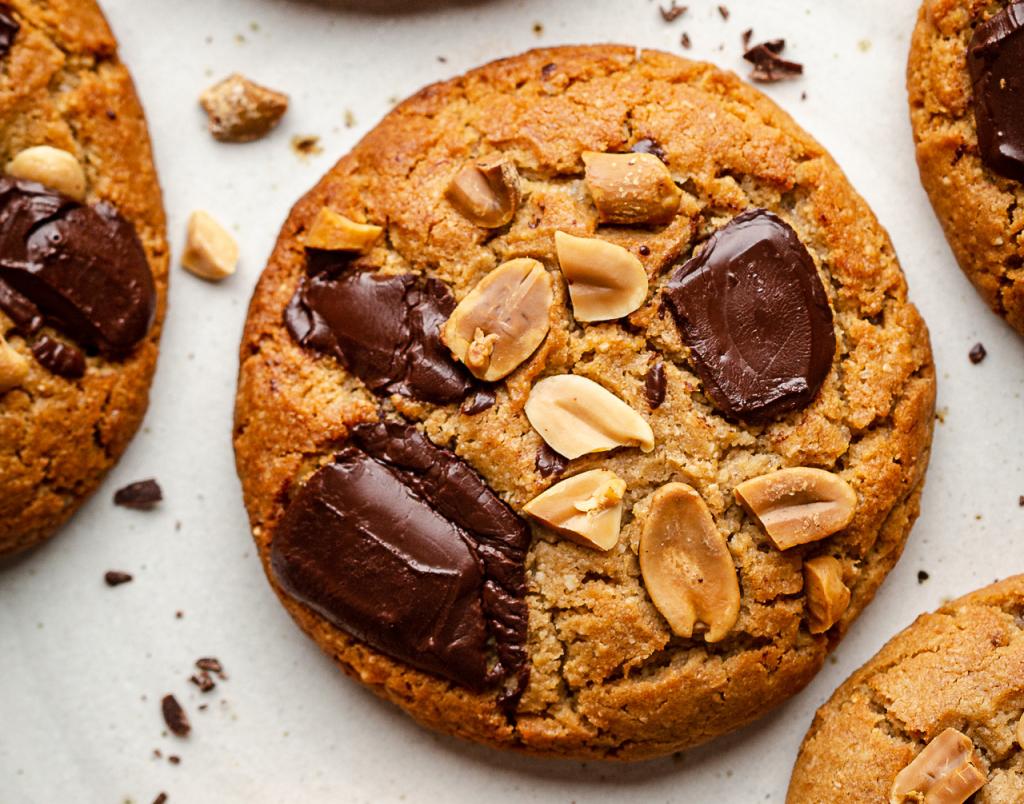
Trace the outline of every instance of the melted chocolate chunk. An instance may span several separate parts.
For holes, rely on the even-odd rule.
[[[76,347],[46,335],[43,335],[31,344],[31,351],[37,362],[53,374],[68,379],[76,379],[84,376],[86,365],[84,354]]]
[[[479,389],[473,396],[466,399],[461,406],[460,410],[463,414],[471,416],[476,415],[492,407],[496,404],[496,391],[492,388],[488,387]]]
[[[973,86],[975,120],[981,157],[985,165],[1000,175],[1018,181],[1024,181],[1024,2],[1014,2],[988,20],[976,26],[968,51],[968,64]]]
[[[535,470],[544,478],[563,474],[568,465],[569,460],[552,449],[545,443],[538,449],[535,461]]]
[[[775,39],[754,46],[744,53],[744,59],[754,65],[749,78],[755,81],[765,83],[771,83],[800,76],[803,72],[803,65],[783,58],[779,55],[784,48],[785,42],[781,39]]]
[[[16,20],[10,7],[6,4],[0,3],[0,58],[5,57],[9,52],[20,30],[20,25]]]
[[[445,284],[435,279],[423,280],[413,275],[383,275],[368,271],[354,271],[335,276],[323,273],[304,278],[286,310],[285,322],[293,337],[302,345],[335,357],[378,395],[399,394],[434,403],[443,404],[461,400],[475,389],[471,374],[453,360],[440,338],[440,329],[455,306],[454,298]]]
[[[513,709],[528,679],[525,645],[527,622],[524,564],[530,533],[521,519],[491,491],[471,467],[448,450],[437,447],[413,426],[396,423],[377,423],[354,427],[351,444],[310,477],[289,505],[272,539],[273,574],[286,592],[349,633],[390,656],[478,691],[504,679],[501,705]],[[491,640],[498,660],[491,664]]]
[[[651,138],[644,138],[639,140],[632,145],[630,151],[638,153],[645,153],[655,155],[661,162],[666,162],[667,159],[665,151],[659,142]]]
[[[658,359],[650,367],[645,377],[645,396],[649,406],[652,409],[656,409],[663,403],[666,393],[666,378],[663,360]]]
[[[667,284],[664,297],[712,403],[728,416],[758,420],[808,405],[813,399],[830,371],[836,345],[831,307],[811,257],[791,226],[764,209],[753,209],[738,216],[711,236],[701,253],[680,267]]]
[[[83,346],[95,349],[109,358],[123,358],[145,337],[154,318],[156,303],[155,287],[144,251],[131,224],[105,203],[89,208],[41,185],[0,177],[0,307],[13,319],[18,330],[27,337],[37,332],[45,321]],[[76,371],[81,352],[43,337],[32,348],[39,362],[56,373]]]

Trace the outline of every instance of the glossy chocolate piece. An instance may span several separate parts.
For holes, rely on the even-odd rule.
[[[975,117],[980,154],[985,165],[998,174],[1017,181],[1024,181],[1024,2],[1014,2],[976,27],[968,51],[968,65],[973,86]]]
[[[467,398],[460,407],[460,412],[469,416],[473,416],[483,412],[496,404],[496,393],[494,389],[490,387],[480,388],[473,396]]]
[[[53,374],[69,379],[76,379],[84,376],[86,365],[84,354],[76,347],[44,334],[31,344],[31,351],[37,362]]]
[[[398,423],[377,423],[354,427],[350,443],[329,463],[314,473],[291,501],[272,539],[272,564],[275,577],[286,593],[317,611],[335,625],[390,656],[478,691],[503,680],[502,704],[513,708],[528,679],[525,645],[527,626],[524,563],[530,533],[521,519],[490,490],[475,471],[451,451],[434,446],[416,427]]]
[[[380,395],[399,394],[438,404],[460,401],[475,389],[471,375],[453,359],[440,339],[440,329],[454,308],[455,301],[447,286],[435,279],[423,280],[413,275],[384,275],[369,271],[358,270],[334,275],[328,271],[304,278],[285,312],[286,327],[300,344],[335,357],[366,384],[371,391]]]
[[[726,415],[742,419],[760,420],[808,405],[813,399],[830,371],[836,344],[831,307],[812,258],[791,227],[775,215],[763,209],[753,209],[738,216],[711,236],[700,253],[677,270],[666,286],[664,297],[712,403]]]
[[[563,474],[569,463],[569,459],[556,452],[545,443],[542,443],[536,454],[535,461],[535,470],[543,477],[559,476]]]
[[[15,18],[12,9],[6,4],[0,2],[0,58],[5,57],[9,53],[20,30],[20,25]]]
[[[132,225],[108,205],[85,206],[38,184],[0,177],[0,305],[25,335],[37,331],[42,320],[69,336],[81,346],[96,350],[114,360],[125,356],[146,336],[156,311],[156,293],[146,256]]]

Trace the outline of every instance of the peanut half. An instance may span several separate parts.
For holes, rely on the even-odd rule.
[[[554,485],[524,505],[523,509],[525,513],[582,546],[608,552],[618,541],[621,526],[622,502],[626,487],[625,482],[611,471],[596,469],[573,476]]]
[[[678,212],[682,195],[664,163],[651,153],[602,153],[589,151],[582,154],[585,170],[585,180],[597,210],[599,222],[618,224],[667,224]]]
[[[890,804],[903,804],[907,802],[926,802],[930,804],[961,804],[987,783],[986,773],[981,770],[981,763],[975,752],[973,743],[966,735],[953,728],[947,728],[933,739],[928,744],[895,778],[889,796]]]
[[[303,244],[306,248],[333,251],[348,251],[364,253],[370,250],[381,237],[383,230],[381,226],[357,222],[327,207],[323,207],[319,210],[315,219],[304,237]]]
[[[857,504],[856,493],[845,480],[831,472],[809,467],[784,469],[744,481],[736,487],[735,494],[741,505],[757,520],[777,549],[782,550],[822,539],[846,527],[854,517]]]
[[[695,489],[685,483],[673,482],[663,486],[655,492],[643,525],[639,545],[640,567],[648,595],[676,635],[691,638],[699,622],[704,625],[706,642],[717,642],[724,638],[737,621],[740,607],[740,593],[736,569],[724,537],[718,529],[707,506]]]
[[[186,246],[182,258],[182,264],[188,271],[201,278],[212,281],[219,281],[234,273],[239,258],[239,250],[236,240],[214,218],[204,211],[194,211],[190,217],[188,224]]]
[[[29,367],[27,359],[8,344],[1,333],[0,336],[0,394],[8,391],[23,384],[28,375]]]
[[[46,145],[41,145],[28,148],[17,154],[6,166],[6,173],[14,178],[36,182],[61,193],[77,201],[84,201],[86,194],[86,179],[84,169],[76,157],[67,151]]]
[[[503,263],[484,277],[456,307],[442,329],[441,338],[457,359],[463,362],[477,378],[487,381],[497,381],[508,375],[534,352],[548,333],[553,296],[551,276],[538,261],[526,257]]]
[[[454,177],[448,187],[446,194],[450,202],[472,223],[485,228],[497,228],[505,225],[512,219],[521,198],[521,189],[518,171],[510,159],[501,154],[463,167]]]
[[[624,446],[638,446],[647,453],[654,448],[654,435],[647,421],[622,400],[597,383],[581,376],[565,374],[544,378],[533,386],[525,406],[525,412],[530,423],[552,449],[567,458],[573,459],[585,454],[605,451]]]
[[[575,319],[585,322],[612,320],[625,316],[639,308],[646,297],[648,286],[648,277],[639,259],[626,249],[618,245],[595,238],[582,238],[557,230],[555,237],[557,256],[561,270],[567,281]]]
[[[851,599],[851,592],[842,579],[842,566],[838,560],[830,556],[820,556],[804,562],[804,578],[809,629],[812,634],[824,633],[836,623],[848,607]]]

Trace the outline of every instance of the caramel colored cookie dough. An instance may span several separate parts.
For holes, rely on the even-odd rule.
[[[12,0],[0,4],[0,349],[0,556],[26,549],[52,534],[96,487],[127,446],[145,414],[164,306],[168,256],[163,208],[143,113],[128,72],[117,58],[117,44],[98,6],[87,0]]]
[[[1020,238],[1024,220],[1024,82],[1024,2],[973,0],[924,0],[912,38],[907,76],[912,124],[921,179],[960,266],[990,307],[1024,335],[1024,242]]]
[[[1016,804],[1024,799],[1024,686],[1021,681],[1024,664],[1024,632],[1021,627],[1021,613],[1024,609],[1024,576],[1015,576],[950,602],[933,613],[921,615],[838,688],[827,703],[819,709],[800,750],[787,795],[787,804],[817,804],[824,801],[864,804],[926,801],[943,804]]]
[[[532,51],[424,89],[395,109],[294,207],[254,294],[242,343],[234,448],[253,533],[270,582],[297,623],[348,673],[428,726],[489,744],[548,756],[641,759],[692,746],[742,726],[797,692],[810,680],[897,560],[916,515],[929,452],[935,385],[927,330],[913,305],[887,235],[830,157],[767,98],[729,73],[663,53],[598,45]],[[828,476],[762,481],[750,515],[735,493],[742,482],[801,466]],[[327,227],[383,227],[366,238],[325,236]]]

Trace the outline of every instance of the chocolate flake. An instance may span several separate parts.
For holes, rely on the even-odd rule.
[[[675,0],[671,0],[671,3],[669,7],[659,6],[660,14],[664,21],[669,23],[672,22],[682,15],[688,10],[688,6],[678,6]]]
[[[189,734],[191,727],[187,716],[185,712],[173,695],[168,694],[163,697],[161,703],[162,712],[165,723],[171,732],[177,736],[184,737]]]
[[[680,42],[681,46],[685,49],[690,49],[692,46],[692,41],[688,33],[683,32],[680,38]]]
[[[12,9],[5,3],[0,3],[0,58],[6,57],[12,47],[17,36],[20,30],[20,25],[15,18]]]
[[[557,65],[554,63],[549,63],[544,65],[541,69],[541,76],[543,80],[548,80],[557,70]]]
[[[535,470],[543,477],[560,476],[568,466],[569,460],[549,447],[546,443],[542,443],[537,452],[535,460]]]
[[[658,408],[663,403],[666,393],[666,377],[663,360],[657,359],[650,367],[645,376],[645,397],[651,410]]]
[[[180,757],[177,755],[168,755],[168,763],[175,765],[179,765],[181,761]]]
[[[741,37],[742,45],[745,50],[749,49],[750,43],[752,39],[753,33],[753,28],[749,28],[741,33]]]
[[[105,583],[110,587],[114,587],[133,581],[133,576],[127,572],[112,570],[106,572],[104,576]]]
[[[496,393],[493,388],[487,387],[479,390],[471,397],[467,398],[462,404],[459,411],[465,415],[471,416],[479,414],[492,407],[496,404]]]
[[[977,342],[969,351],[968,356],[971,363],[976,365],[981,363],[987,357],[987,350],[981,342]]]
[[[743,58],[754,65],[750,75],[752,80],[764,83],[771,83],[800,76],[803,72],[803,64],[784,59],[779,55],[786,45],[783,39],[776,39],[757,44],[745,52]]]
[[[204,657],[199,659],[195,663],[196,667],[201,670],[207,672],[212,672],[218,674],[222,679],[226,677],[224,674],[222,663],[218,659],[211,657]]]
[[[202,693],[206,693],[212,691],[217,686],[207,671],[202,671],[189,677],[189,681],[197,686]]]
[[[724,5],[718,5],[718,11],[723,20],[728,20],[730,16],[730,12],[728,8]]]
[[[154,799],[153,804],[165,804],[168,800],[168,795],[164,792],[162,792]]]
[[[78,379],[84,375],[86,367],[85,357],[81,350],[72,345],[46,335],[43,335],[32,343],[30,349],[37,362],[54,375],[69,379]]]
[[[667,163],[667,157],[665,152],[660,143],[652,138],[644,138],[635,142],[631,147],[631,151],[637,153],[645,153],[655,155],[662,163]]]
[[[132,483],[116,491],[113,500],[115,505],[140,510],[149,510],[162,500],[162,490],[155,479],[147,479]]]

